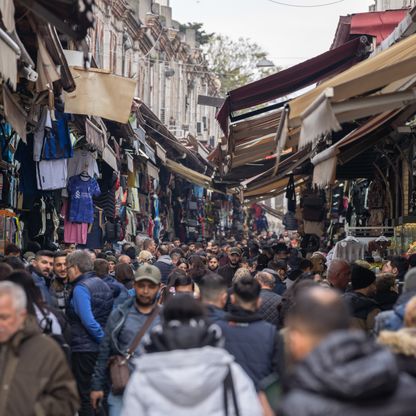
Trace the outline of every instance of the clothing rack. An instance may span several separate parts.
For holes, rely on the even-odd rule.
[[[387,238],[391,238],[395,237],[395,228],[390,226],[384,226],[362,227],[351,227],[346,224],[345,227],[346,236],[364,237],[373,239],[383,235]]]

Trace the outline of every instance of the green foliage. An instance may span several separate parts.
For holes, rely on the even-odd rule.
[[[196,40],[200,45],[204,45],[210,42],[210,41],[214,35],[214,33],[206,33],[205,30],[202,30],[203,23],[199,23],[195,22],[191,23],[189,22],[185,24],[180,24],[179,28],[180,32],[186,33],[186,29],[194,29],[196,33]]]
[[[267,54],[259,45],[247,38],[240,38],[236,41],[224,35],[215,35],[205,47],[206,57],[209,64],[209,69],[217,74],[221,82],[221,91],[224,95],[229,91],[276,72],[279,69],[275,67],[267,68],[257,68],[256,65],[261,59],[266,58]]]

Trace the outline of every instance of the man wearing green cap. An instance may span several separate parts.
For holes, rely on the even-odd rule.
[[[104,399],[104,389],[110,381],[108,378],[108,362],[110,357],[116,355],[125,355],[132,343],[135,337],[140,331],[150,316],[154,317],[147,331],[149,332],[156,325],[160,322],[159,316],[152,315],[154,308],[157,307],[157,297],[161,284],[161,274],[158,268],[152,265],[143,265],[135,272],[134,279],[134,286],[135,296],[129,299],[113,311],[109,317],[105,332],[105,336],[100,345],[100,349],[98,359],[96,364],[91,387],[91,400],[93,408],[97,408],[98,401]],[[122,395],[116,395],[111,392],[108,398],[109,416],[119,415],[121,411],[122,401]],[[135,350],[133,356],[136,357],[140,354],[142,340]],[[133,370],[132,363],[133,359],[129,359],[129,366],[131,372]]]

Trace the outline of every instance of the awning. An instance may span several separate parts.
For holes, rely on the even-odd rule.
[[[364,58],[366,53],[367,37],[355,39],[335,49],[326,52],[311,59],[282,71],[229,92],[226,101],[218,112],[216,117],[224,133],[228,136],[228,119],[232,112],[239,110],[246,109],[279,98],[322,80],[349,67]]]
[[[211,178],[205,175],[199,173],[180,164],[175,162],[170,159],[166,159],[166,167],[174,173],[180,176],[186,180],[190,182],[208,189],[213,189]]]
[[[340,17],[333,43],[330,49],[338,47],[346,42],[350,41],[353,36],[362,35],[369,35],[376,38],[377,45],[379,44],[391,34],[395,28],[405,17],[408,12],[407,8],[398,10],[392,10],[372,12],[360,13]]]
[[[357,64],[353,67],[334,77],[324,82],[311,91],[289,102],[290,111],[289,120],[289,128],[298,127],[301,125],[302,117],[308,107],[328,88],[333,87],[333,101],[346,100],[353,97],[368,94],[381,89],[391,83],[414,74],[416,65],[416,35],[412,35],[377,55]]]
[[[89,71],[79,67],[71,67],[71,72],[76,84],[76,91],[69,93],[64,93],[65,108],[65,112],[75,114],[93,115],[122,123],[127,123],[129,119],[136,84],[136,80],[113,75],[101,69],[90,68]]]
[[[381,113],[388,110],[392,110],[401,108],[416,102],[416,89],[410,89],[405,91],[401,91],[356,98],[344,101],[332,103],[334,92],[332,88],[328,88],[308,107],[302,115],[302,125],[299,146],[303,147],[311,143],[313,143],[321,137],[328,133],[341,130],[341,123],[364,118]]]

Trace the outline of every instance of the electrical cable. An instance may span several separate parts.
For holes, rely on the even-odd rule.
[[[312,5],[298,4],[291,4],[276,0],[266,0],[268,1],[278,5],[289,7],[302,8],[315,8],[328,6],[343,2],[346,0],[338,0],[326,3],[316,4]]]

